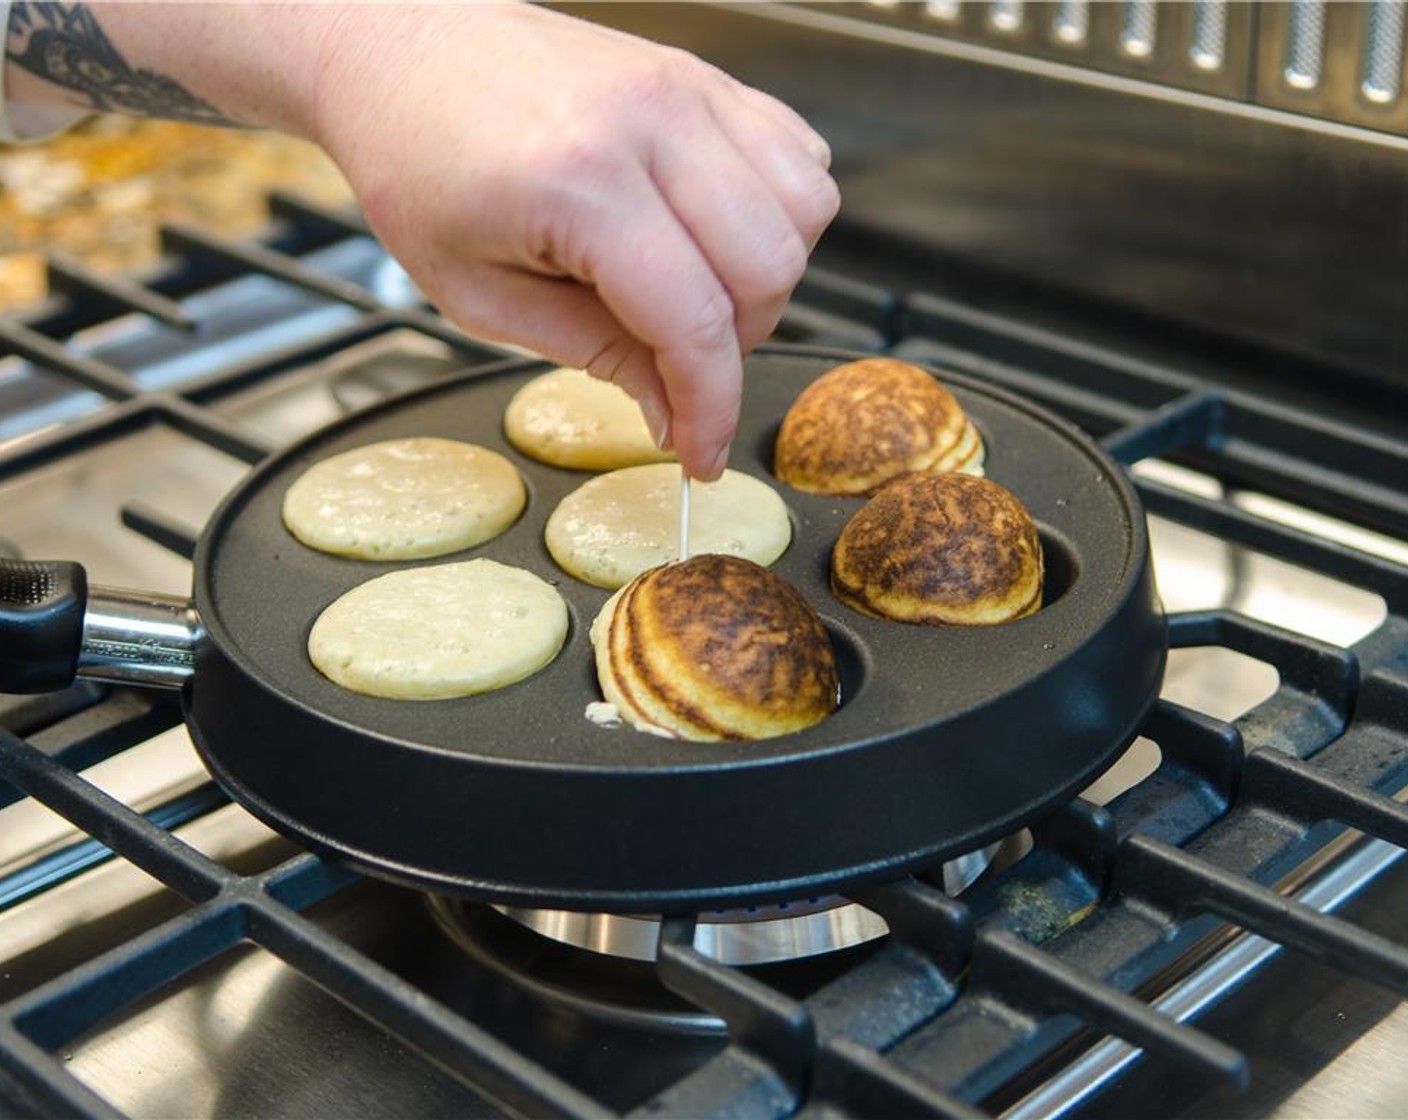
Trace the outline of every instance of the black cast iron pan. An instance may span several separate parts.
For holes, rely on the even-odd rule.
[[[791,508],[795,541],[776,566],[822,613],[842,661],[844,704],[827,722],[767,743],[689,744],[594,724],[583,713],[597,692],[587,631],[606,594],[558,571],[541,539],[546,516],[586,475],[537,464],[514,451],[502,436],[501,417],[510,397],[545,365],[519,361],[434,384],[349,417],[262,463],[229,495],[204,532],[195,557],[195,607],[203,628],[183,694],[189,728],[207,767],[235,799],[280,832],[377,875],[423,887],[512,904],[624,912],[695,910],[801,897],[939,862],[1008,833],[1086,785],[1131,740],[1158,691],[1167,637],[1152,578],[1144,516],[1122,470],[1078,430],[1025,400],[954,374],[942,374],[985,435],[989,475],[1017,493],[1039,522],[1048,563],[1046,603],[1036,615],[998,628],[923,628],[861,617],[831,597],[827,561],[838,532],[863,501],[803,495],[771,478],[772,443],[783,413],[807,383],[854,354],[773,346],[749,358],[742,425],[731,465],[772,482]],[[557,584],[569,606],[572,628],[562,653],[540,674],[497,692],[452,701],[402,702],[353,695],[319,675],[305,655],[306,634],[319,612],[346,589],[404,564],[371,563],[331,557],[302,547],[282,526],[279,506],[287,486],[313,461],[370,441],[431,434],[479,443],[507,453],[526,478],[529,507],[512,530],[471,552],[522,566]],[[72,610],[39,606],[71,666],[77,657]],[[17,690],[14,656],[0,689]]]

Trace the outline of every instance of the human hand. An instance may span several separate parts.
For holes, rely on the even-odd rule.
[[[522,345],[622,386],[638,400],[657,439],[671,443],[686,471],[705,480],[721,474],[738,420],[744,355],[770,334],[804,269],[808,253],[838,208],[826,144],[791,109],[685,53],[540,9],[517,5],[451,5],[416,8],[372,5],[352,7],[324,34],[310,132],[342,166],[373,230],[442,313],[471,333]]]
[[[839,206],[825,142],[788,107],[684,53],[525,4],[110,4],[31,6],[10,23],[5,69],[12,105],[67,119],[82,108],[217,123],[266,124],[319,141],[342,167],[374,231],[443,313],[469,332],[522,345],[621,385],[641,402],[648,424],[691,474],[709,480],[720,475],[739,414],[743,356],[770,334],[804,268],[808,252]]]

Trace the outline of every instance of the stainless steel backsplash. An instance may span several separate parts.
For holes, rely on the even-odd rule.
[[[846,223],[994,271],[1126,306],[1408,390],[1408,103],[1404,93],[1404,4],[1394,3],[1041,3],[937,2],[728,5],[590,4],[570,7],[579,14],[686,47],[798,107],[832,142]]]

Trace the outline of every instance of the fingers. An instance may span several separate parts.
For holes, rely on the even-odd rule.
[[[657,442],[672,441],[678,458],[690,475],[708,480],[721,474],[737,423],[742,387],[742,355],[770,334],[805,267],[808,245],[835,210],[834,187],[799,139],[786,132],[784,156],[767,156],[764,172],[702,111],[688,144],[674,143],[654,153],[651,173],[612,174],[605,189],[579,190],[592,169],[578,165],[572,193],[538,213],[558,216],[529,239],[547,248],[487,276],[461,277],[454,293],[432,293],[447,314],[470,329],[527,345],[550,357],[619,384],[638,400]],[[739,104],[732,130],[761,153],[767,124],[752,108]],[[812,167],[811,181],[796,165]],[[785,192],[771,184],[789,182]]]
[[[815,131],[802,116],[785,103],[758,89],[731,81],[733,94],[750,107],[753,111],[766,117],[776,125],[789,131],[811,158],[824,170],[829,170],[832,156],[830,147],[825,138]]]
[[[761,90],[741,83],[725,72],[693,56],[685,55],[689,62],[712,73],[717,93],[745,104],[753,111],[768,119],[775,128],[787,131],[806,152],[810,158],[824,170],[830,168],[831,152],[828,143],[800,114],[784,102]]]
[[[641,166],[616,167],[598,184],[591,168],[580,167],[561,193],[534,210],[545,222],[526,239],[538,248],[513,263],[464,269],[466,254],[441,241],[441,250],[451,255],[450,263],[421,271],[439,273],[430,295],[446,314],[470,331],[521,343],[567,364],[585,367],[598,376],[616,381],[640,401],[655,435],[672,439],[677,458],[691,475],[708,481],[721,474],[737,423],[742,389],[742,363],[733,300],[711,261]],[[775,213],[769,221],[786,225]]]
[[[595,355],[583,361],[573,361],[569,363],[586,369],[595,377],[613,383],[627,392],[638,404],[655,444],[665,450],[671,450],[673,443],[673,418],[668,393],[654,362],[653,354],[628,334],[604,306],[597,301],[604,321],[603,330],[613,331]]]
[[[686,147],[673,142],[653,154],[652,177],[670,210],[684,227],[731,303],[736,347],[747,352],[768,336],[778,321],[787,300],[805,270],[808,245],[781,200],[727,136],[713,125],[696,133]]]
[[[804,270],[810,249],[837,211],[840,195],[810,142],[821,139],[779,102],[728,80],[707,99],[679,109],[670,129],[651,152],[650,172],[667,204],[690,233],[733,303],[738,344],[745,355],[771,334]]]
[[[700,246],[735,304],[738,343],[745,355],[771,334],[804,270],[808,253],[839,210],[839,190],[826,169],[831,155],[825,141],[785,104],[716,72],[719,82],[700,103],[705,112],[694,115],[682,113],[653,155],[651,172],[663,195]]]
[[[638,401],[656,444],[669,448],[672,438],[671,405],[651,350],[635,338],[606,307],[592,289],[572,280],[546,277],[512,267],[495,266],[459,275],[449,288],[435,296],[442,311],[464,329],[480,336],[525,346],[563,365],[588,369],[596,377],[617,384]],[[706,477],[695,468],[696,477]],[[686,469],[696,466],[686,461]]]
[[[825,142],[786,106],[684,56],[671,56],[670,65],[613,66],[599,125],[574,116],[571,128],[520,129],[501,137],[512,158],[479,163],[473,191],[432,209],[435,235],[412,241],[408,264],[445,313],[471,332],[520,344],[617,383],[639,400],[657,441],[671,441],[682,465],[693,476],[709,480],[721,474],[737,424],[742,392],[742,357],[772,332],[806,266],[806,256],[840,205]]]
[[[602,215],[589,243],[592,247],[584,270],[599,299],[625,331],[649,350],[668,399],[675,453],[690,475],[710,481],[722,472],[737,424],[742,390],[742,357],[735,325],[735,301],[720,274],[728,275],[712,251],[706,251],[654,187],[644,180],[625,211]]]
[[[785,208],[809,250],[836,215],[840,202],[839,189],[829,173],[830,147],[788,107],[758,91],[738,86],[733,95],[715,110],[720,126]]]

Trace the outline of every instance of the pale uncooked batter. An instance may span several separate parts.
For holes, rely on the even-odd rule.
[[[502,533],[518,518],[526,503],[526,490],[517,469],[501,454],[477,445],[434,436],[382,441],[344,452],[314,464],[287,489],[282,507],[283,523],[301,542],[320,551],[366,560],[393,560],[435,557],[478,545]]]
[[[392,699],[433,700],[483,693],[524,679],[550,663],[563,645],[568,629],[568,612],[563,598],[550,584],[525,570],[482,558],[457,563],[411,568],[384,575],[355,587],[330,604],[314,622],[307,644],[312,663],[327,677],[351,691]]]
[[[517,450],[542,462],[571,469],[599,471],[670,460],[674,454],[658,449],[635,401],[619,386],[591,376],[585,370],[561,368],[536,377],[516,393],[504,414],[505,435]]]
[[[563,499],[548,519],[545,532],[547,547],[558,564],[571,575],[595,586],[616,589],[647,569],[677,559],[681,497],[679,468],[671,464],[657,464],[617,470],[590,480]],[[688,550],[693,554],[717,553],[742,557],[767,567],[779,558],[791,542],[791,523],[785,503],[769,485],[740,471],[728,470],[713,483],[693,482]]]

